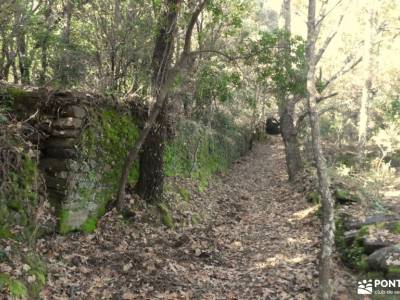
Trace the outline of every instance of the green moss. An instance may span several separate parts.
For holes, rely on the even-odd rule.
[[[28,94],[27,93],[25,90],[14,87],[10,87],[8,88],[7,89],[7,93],[11,96],[16,100],[19,99],[24,96]]]
[[[73,228],[70,228],[72,227],[68,225],[68,221],[70,213],[67,209],[63,209],[59,214],[59,233],[64,234],[65,234],[73,230]]]
[[[383,273],[381,272],[374,271],[370,271],[366,273],[365,278],[368,279],[383,279],[384,277]]]
[[[2,273],[0,273],[0,291],[7,288],[8,286],[8,282],[9,284],[10,279],[9,275]]]
[[[70,193],[63,210],[71,212],[68,215],[61,211],[60,219],[60,227],[63,234],[72,231],[94,232],[99,219],[105,212],[105,208],[117,191],[120,175],[129,149],[133,145],[139,134],[139,130],[134,120],[127,114],[119,113],[114,109],[107,109],[99,113],[91,112],[91,125],[83,134],[80,145],[78,147],[81,155],[77,165],[74,169],[74,187]],[[132,184],[137,181],[138,175],[138,164],[136,163],[130,170],[128,178],[128,182]]]
[[[340,188],[336,188],[334,192],[334,196],[338,202],[342,203],[351,202],[356,202],[360,201],[359,197],[353,193],[346,190]]]
[[[13,236],[10,230],[7,226],[6,224],[1,226],[0,227],[0,238],[12,238]]]
[[[392,224],[391,223],[390,230],[391,232],[396,234],[400,234],[400,222],[396,222]]]
[[[194,214],[191,218],[192,225],[196,225],[201,223],[201,219],[200,216],[199,216],[195,214],[195,216]]]
[[[38,170],[36,160],[32,159],[27,154],[22,153],[20,158],[21,162],[18,169],[8,173],[8,174],[0,188],[0,238],[16,238],[27,241],[32,239],[33,229],[35,227],[34,220],[31,216],[32,211],[36,209],[38,200],[37,189],[39,182]],[[22,235],[14,236],[11,229],[15,226],[24,227],[20,234]],[[17,148],[21,146],[18,141],[15,141],[10,144]]]
[[[365,254],[365,250],[363,246],[363,237],[369,233],[369,226],[364,226],[359,230],[355,239],[350,247],[347,246],[344,237],[345,230],[343,222],[341,218],[337,218],[336,223],[335,240],[337,249],[341,253],[341,257],[343,261],[347,266],[352,268],[360,272],[365,272],[368,268],[367,257]]]
[[[362,272],[364,272],[368,270],[368,266],[367,257],[368,256],[364,255],[364,250],[363,248],[359,254],[357,251],[357,255],[360,255],[356,257],[355,256],[354,265],[357,271]]]
[[[8,294],[15,299],[23,298],[27,298],[29,295],[29,290],[25,284],[21,281],[16,279],[14,279],[8,275],[3,273],[0,273],[0,293],[5,296]],[[33,299],[37,299],[37,296],[36,298]]]
[[[400,267],[398,266],[390,266],[388,270],[386,276],[389,279],[399,279],[400,277]]]
[[[183,201],[189,202],[190,200],[190,192],[185,188],[180,188],[179,191],[179,193]]]
[[[191,177],[198,181],[200,187],[204,188],[208,183],[208,181],[213,174],[225,171],[234,160],[238,158],[246,152],[248,148],[248,142],[246,138],[246,134],[239,128],[223,128],[218,131],[212,130],[190,121],[182,121],[178,126],[177,132],[179,133],[177,137],[171,143],[167,145],[165,155],[165,175],[171,176]]]
[[[27,254],[25,258],[25,262],[31,267],[27,274],[30,276],[34,276],[35,280],[27,285],[28,287],[29,294],[33,299],[37,299],[39,294],[45,285],[46,281],[46,273],[47,273],[45,264],[37,254],[31,252]]]
[[[22,282],[18,280],[10,279],[9,284],[9,289],[11,296],[18,298],[26,298],[28,295],[28,290],[25,284]]]
[[[366,225],[365,225],[361,227],[358,232],[356,240],[357,238],[359,239],[363,237],[364,237],[369,234],[370,226]]]
[[[164,225],[169,228],[173,228],[175,227],[173,218],[169,208],[163,203],[161,203],[157,205],[161,215],[161,220],[163,224]]]
[[[98,216],[95,216],[88,218],[84,224],[83,223],[82,228],[83,232],[87,233],[91,233],[95,231],[97,224],[98,220]]]
[[[315,204],[321,203],[320,202],[320,196],[319,192],[315,191],[310,191],[310,192],[306,194],[306,198],[308,202]]]

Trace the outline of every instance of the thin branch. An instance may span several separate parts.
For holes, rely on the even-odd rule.
[[[335,93],[332,93],[326,96],[323,96],[317,97],[317,103],[319,103],[323,101],[324,100],[337,96],[339,93],[337,92],[333,92]]]
[[[334,10],[343,2],[343,0],[339,0],[329,11],[326,11],[326,6],[328,2],[329,1],[324,1],[323,5],[322,5],[320,17],[318,21],[316,23],[317,28],[321,28],[320,27],[325,18]]]
[[[183,51],[184,54],[188,54],[190,52],[191,46],[191,42],[193,33],[194,25],[195,27],[197,21],[200,14],[203,10],[208,0],[203,0],[192,14],[191,19],[188,25],[185,36],[185,41]]]
[[[349,72],[355,68],[362,60],[363,59],[362,56],[360,57],[350,65],[346,64],[342,66],[342,68],[338,71],[330,78],[325,82],[324,87],[325,88],[328,86],[339,77]]]
[[[338,31],[338,30],[342,23],[344,18],[344,12],[340,17],[337,26],[334,28],[336,28],[325,40],[322,47],[321,47],[316,56],[316,61],[317,65],[318,63],[322,57],[326,50],[329,45],[333,39],[336,35]]]

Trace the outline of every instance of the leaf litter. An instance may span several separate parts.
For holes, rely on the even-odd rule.
[[[169,230],[138,216],[133,222],[124,220],[115,210],[108,212],[101,220],[95,233],[89,235],[75,234],[47,238],[39,240],[39,251],[48,263],[48,278],[46,286],[41,295],[42,299],[252,299],[316,299],[318,284],[318,260],[320,240],[320,221],[312,207],[296,189],[288,183],[282,143],[273,137],[271,144],[257,144],[251,152],[235,163],[228,172],[213,179],[205,191],[198,192],[193,184],[184,186],[190,191],[194,209],[201,208],[202,222],[195,225],[179,226]],[[348,286],[352,287],[351,278],[337,262],[335,268],[335,299],[351,299]]]

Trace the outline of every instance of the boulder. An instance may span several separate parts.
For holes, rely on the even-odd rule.
[[[343,235],[345,243],[347,246],[351,246],[356,238],[358,234],[358,230],[351,230],[344,232],[344,234]]]
[[[45,153],[46,157],[50,158],[69,159],[73,159],[77,157],[77,154],[76,149],[72,149],[56,148],[47,148],[42,151]]]
[[[44,143],[44,147],[47,148],[73,148],[78,142],[78,140],[74,138],[67,138],[51,137]]]
[[[87,114],[85,109],[83,107],[75,105],[73,105],[65,107],[61,110],[60,115],[63,117],[69,117],[83,119],[85,118]]]
[[[40,159],[40,163],[39,168],[43,171],[48,173],[53,174],[57,172],[64,172],[69,170],[69,162],[68,160],[52,158],[45,158],[41,160]]]
[[[385,240],[379,237],[367,236],[369,235],[365,236],[364,236],[362,241],[364,249],[364,252],[368,255],[373,253],[378,250],[382,248],[388,247],[394,244],[388,240]]]
[[[382,223],[386,223],[400,221],[400,216],[396,214],[377,214],[365,218],[364,220],[357,220],[352,218],[351,216],[343,215],[344,227],[345,225],[346,230],[352,230],[359,229],[364,226],[367,226]]]
[[[76,138],[80,136],[81,131],[79,130],[70,130],[72,129],[64,130],[59,130],[53,129],[52,131],[51,129],[50,135],[54,137],[71,138]]]
[[[368,264],[370,269],[378,271],[388,272],[391,269],[400,267],[400,244],[396,245],[382,248],[369,255],[367,259]]]
[[[83,123],[82,119],[69,117],[64,117],[66,118],[60,118],[56,120],[52,123],[52,127],[56,129],[78,129],[82,128]]]
[[[354,203],[359,201],[359,197],[353,193],[345,190],[344,189],[336,188],[333,194],[337,202],[340,204]]]

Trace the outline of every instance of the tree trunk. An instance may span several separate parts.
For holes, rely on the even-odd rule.
[[[63,29],[61,35],[62,46],[64,50],[61,55],[61,60],[59,63],[59,75],[60,83],[65,86],[69,84],[71,77],[70,70],[70,66],[69,68],[71,58],[70,47],[71,26],[73,10],[74,9],[73,5],[72,0],[67,0],[66,5],[65,3],[63,14],[64,20],[64,24]]]
[[[166,101],[164,101],[162,108],[143,145],[142,150],[139,155],[140,157],[140,171],[139,180],[137,184],[137,190],[139,195],[148,202],[157,202],[162,200],[164,184],[164,152],[166,140],[166,130],[167,126],[166,109]],[[170,69],[176,33],[176,25],[178,13],[176,9],[176,0],[173,0],[169,2],[169,8],[164,17],[162,17],[159,23],[160,29],[156,42],[153,54],[152,64],[153,72],[152,78],[153,88],[157,91],[164,86],[166,72]]]
[[[321,145],[320,130],[320,124],[319,115],[317,109],[317,95],[315,75],[316,63],[316,57],[315,48],[317,36],[316,31],[316,23],[315,19],[316,9],[316,0],[309,0],[307,29],[308,27],[307,44],[307,53],[308,67],[307,78],[308,106],[310,118],[314,158],[316,163],[319,185],[319,191],[322,201],[322,209],[323,213],[322,220],[322,246],[320,258],[319,273],[319,287],[320,299],[325,300],[330,300],[332,296],[332,284],[331,279],[332,259],[332,255],[334,244],[334,233],[335,229],[334,216],[334,201],[330,192],[330,184],[326,164]]]
[[[162,61],[158,61],[159,67],[158,72],[153,73],[153,82],[160,82],[159,87],[152,90],[156,100],[151,111],[150,116],[138,139],[130,150],[129,152],[122,171],[118,193],[117,202],[118,209],[123,209],[125,197],[125,189],[127,182],[130,167],[136,159],[142,146],[155,123],[158,116],[165,104],[167,96],[173,85],[179,73],[188,69],[192,66],[193,58],[190,53],[191,47],[191,39],[194,27],[198,17],[208,0],[203,0],[193,13],[186,32],[184,50],[174,68],[169,68],[169,60],[163,59],[168,57],[169,53],[164,53]],[[168,34],[170,38],[174,38],[176,34],[176,20],[182,0],[169,0],[167,1],[169,13],[176,15],[174,21],[170,25],[172,26],[166,26],[167,22],[163,22],[161,28]],[[162,44],[162,40],[158,39],[162,35],[160,31],[154,53],[158,53],[157,48]],[[169,39],[170,45],[173,45],[173,40]],[[153,59],[153,64],[157,61]],[[154,64],[152,69],[155,70]]]
[[[166,111],[167,101],[165,101],[164,105],[159,114],[154,125],[151,129],[141,149],[139,162],[140,166],[140,170],[139,179],[137,185],[137,192],[142,198],[148,202],[153,203],[162,201],[164,185],[164,153],[167,136],[166,119],[167,112]]]
[[[16,20],[15,26],[16,38],[16,44],[18,59],[18,67],[19,67],[21,83],[24,84],[29,84],[30,82],[29,57],[28,59],[27,54],[26,36],[23,19],[24,17],[21,12],[17,12],[15,16]]]
[[[365,15],[365,20],[366,24],[365,35],[363,60],[364,82],[361,99],[359,115],[358,134],[358,159],[360,164],[364,158],[365,150],[365,146],[367,138],[368,116],[368,106],[371,101],[372,97],[372,87],[373,65],[373,35],[374,23],[373,25],[375,11],[373,8],[374,4],[368,1],[367,13]]]
[[[288,172],[289,180],[293,181],[302,168],[302,163],[299,144],[297,137],[297,130],[294,122],[295,116],[295,109],[296,101],[293,99],[289,99],[287,92],[278,91],[279,102],[281,134],[285,147],[286,163]],[[291,22],[291,0],[284,0],[282,7],[283,26],[288,36],[281,40],[281,44],[283,48],[284,56],[284,63],[287,71],[291,69],[289,58],[291,54],[290,44]]]
[[[289,179],[291,182],[295,179],[297,174],[301,171],[302,167],[302,162],[298,140],[297,135],[297,131],[296,127],[294,123],[294,110],[295,102],[290,100],[286,100],[285,106],[282,110],[280,117],[281,134],[284,142],[285,148],[286,161]]]

